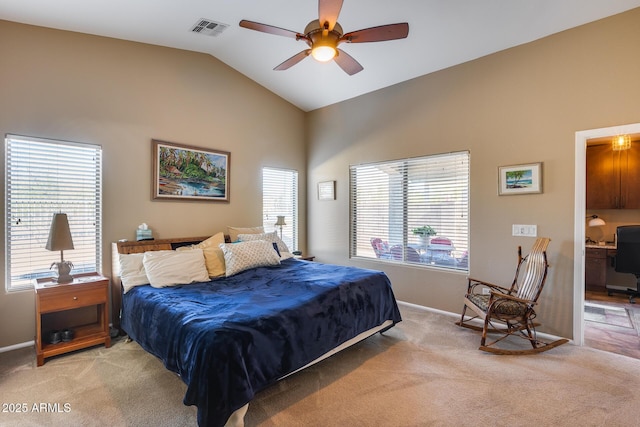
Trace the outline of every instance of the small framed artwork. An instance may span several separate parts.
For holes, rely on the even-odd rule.
[[[335,181],[325,181],[318,183],[318,200],[335,200]]]
[[[152,140],[153,174],[153,199],[191,200],[225,202],[229,202],[229,178],[230,156],[229,152],[201,148],[156,140]]]
[[[510,195],[525,194],[542,193],[542,162],[534,163],[499,167],[499,195]]]

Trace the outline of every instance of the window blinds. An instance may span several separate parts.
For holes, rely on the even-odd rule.
[[[31,286],[33,278],[50,277],[55,274],[50,269],[51,263],[60,261],[61,252],[45,250],[53,214],[58,212],[67,213],[74,249],[63,252],[65,260],[74,263],[72,274],[87,272],[101,272],[102,262],[102,151],[101,146],[8,135],[6,141],[6,248],[7,289],[19,289]]]
[[[469,203],[469,152],[458,152],[432,156],[352,166],[350,170],[350,197],[351,255],[359,257],[382,258],[392,261],[413,262],[467,270],[466,262],[462,262],[468,251]],[[424,238],[412,231],[424,226],[430,226],[438,234]],[[383,252],[376,253],[372,239],[378,239]],[[395,245],[398,254],[389,253]],[[428,238],[435,242],[430,248]]]
[[[263,225],[266,233],[276,230],[280,237],[280,226],[273,225],[277,222],[277,216],[284,216],[286,225],[282,227],[282,239],[291,252],[298,249],[298,172],[294,170],[278,169],[265,167],[263,170]]]

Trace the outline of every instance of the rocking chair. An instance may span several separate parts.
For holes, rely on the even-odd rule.
[[[532,354],[542,352],[566,343],[568,339],[561,339],[548,343],[538,340],[535,328],[538,324],[533,322],[536,316],[534,307],[545,283],[548,269],[546,251],[550,238],[538,238],[527,256],[523,258],[521,247],[518,247],[518,264],[515,276],[510,288],[501,287],[487,282],[469,278],[467,292],[464,298],[464,305],[461,318],[457,325],[482,332],[481,344],[479,349],[497,354]],[[511,336],[527,340],[533,348],[524,350],[515,350],[496,345]],[[487,335],[491,333],[502,334],[499,338],[487,344]],[[469,323],[478,318],[484,321],[483,327]],[[467,308],[471,309],[473,316],[465,318]],[[483,293],[484,289],[488,289],[488,293]]]

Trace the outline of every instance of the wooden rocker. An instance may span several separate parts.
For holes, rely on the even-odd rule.
[[[568,342],[568,339],[560,339],[549,343],[538,340],[535,328],[538,324],[533,322],[536,316],[534,309],[547,277],[548,266],[546,254],[546,250],[550,242],[550,238],[538,238],[527,256],[523,258],[521,247],[518,247],[518,264],[513,282],[510,288],[500,286],[471,278],[468,279],[468,287],[464,300],[464,305],[461,318],[457,325],[482,332],[480,350],[498,354],[516,355],[540,353]],[[496,344],[505,344],[504,340],[509,337],[518,337],[530,342],[532,349],[520,350],[511,349]],[[502,335],[491,342],[487,343],[487,337],[489,333]],[[469,323],[475,319],[480,319],[485,322],[482,327]],[[473,316],[466,316],[467,307],[473,312]],[[489,289],[489,294],[482,294],[484,288]]]

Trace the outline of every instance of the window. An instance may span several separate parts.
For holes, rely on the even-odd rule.
[[[279,236],[282,235],[282,239],[289,249],[293,251],[298,249],[298,172],[294,170],[277,169],[265,167],[263,170],[263,225],[266,232],[276,230]],[[278,216],[283,216],[286,225],[280,226],[275,225],[278,220]]]
[[[468,271],[469,152],[458,152],[410,159],[352,166],[350,170],[350,196],[351,256],[382,259],[388,261]]]
[[[11,135],[6,135],[5,171],[6,231],[7,240],[5,253],[6,259],[6,284],[8,290],[17,290],[31,287],[33,278],[52,277],[55,273],[49,269],[52,263],[60,261],[61,253],[45,250],[53,213],[67,213],[74,249],[64,252],[64,259],[73,263],[72,274],[87,272],[101,272],[102,262],[101,210],[102,196],[102,154],[100,146]]]

